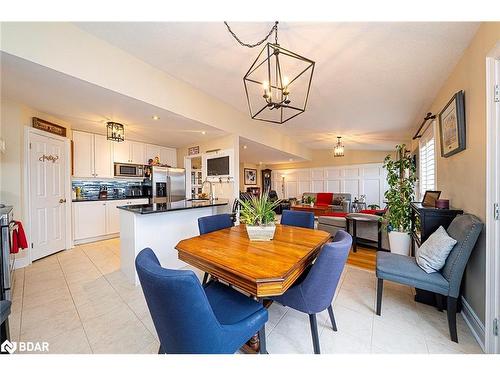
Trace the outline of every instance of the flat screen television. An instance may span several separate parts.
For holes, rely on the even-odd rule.
[[[223,156],[221,157],[211,158],[207,159],[207,175],[210,176],[226,176],[230,174],[229,163],[229,156]]]

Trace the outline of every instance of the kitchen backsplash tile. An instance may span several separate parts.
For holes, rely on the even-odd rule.
[[[142,182],[138,181],[122,180],[72,180],[72,190],[80,186],[81,192],[81,198],[90,199],[98,198],[100,189],[106,189],[110,198],[125,198],[133,196],[139,196],[143,195]]]

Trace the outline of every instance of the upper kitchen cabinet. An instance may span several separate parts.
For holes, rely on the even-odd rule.
[[[113,177],[112,152],[111,141],[107,140],[106,136],[94,134],[94,169],[95,177]]]
[[[177,158],[176,149],[169,148],[151,144],[146,144],[145,164],[148,164],[148,159],[153,159],[157,156],[159,157],[161,164],[166,164],[173,167],[177,167]]]
[[[124,141],[115,143],[113,149],[113,161],[116,163],[125,163],[140,164],[144,164],[145,154],[145,144],[139,142],[131,141]]]
[[[162,148],[160,158],[161,162],[166,164],[172,167],[177,167],[177,154],[176,149],[168,148]]]
[[[73,160],[73,175],[76,177],[98,177],[109,178],[113,177],[111,154],[111,144],[107,141],[105,136],[77,131],[73,131],[73,145],[74,149]]]

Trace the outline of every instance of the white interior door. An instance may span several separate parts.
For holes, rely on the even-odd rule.
[[[66,211],[65,184],[64,180],[66,172],[67,155],[64,141],[32,133],[30,137],[30,190],[30,202],[31,218],[30,222],[32,249],[32,261],[65,249],[66,239]]]

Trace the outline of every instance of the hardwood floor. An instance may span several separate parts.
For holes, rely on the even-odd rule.
[[[348,264],[365,269],[372,271],[374,271],[376,267],[376,250],[371,248],[363,247],[358,245],[356,254],[351,250],[348,257],[347,262]]]

